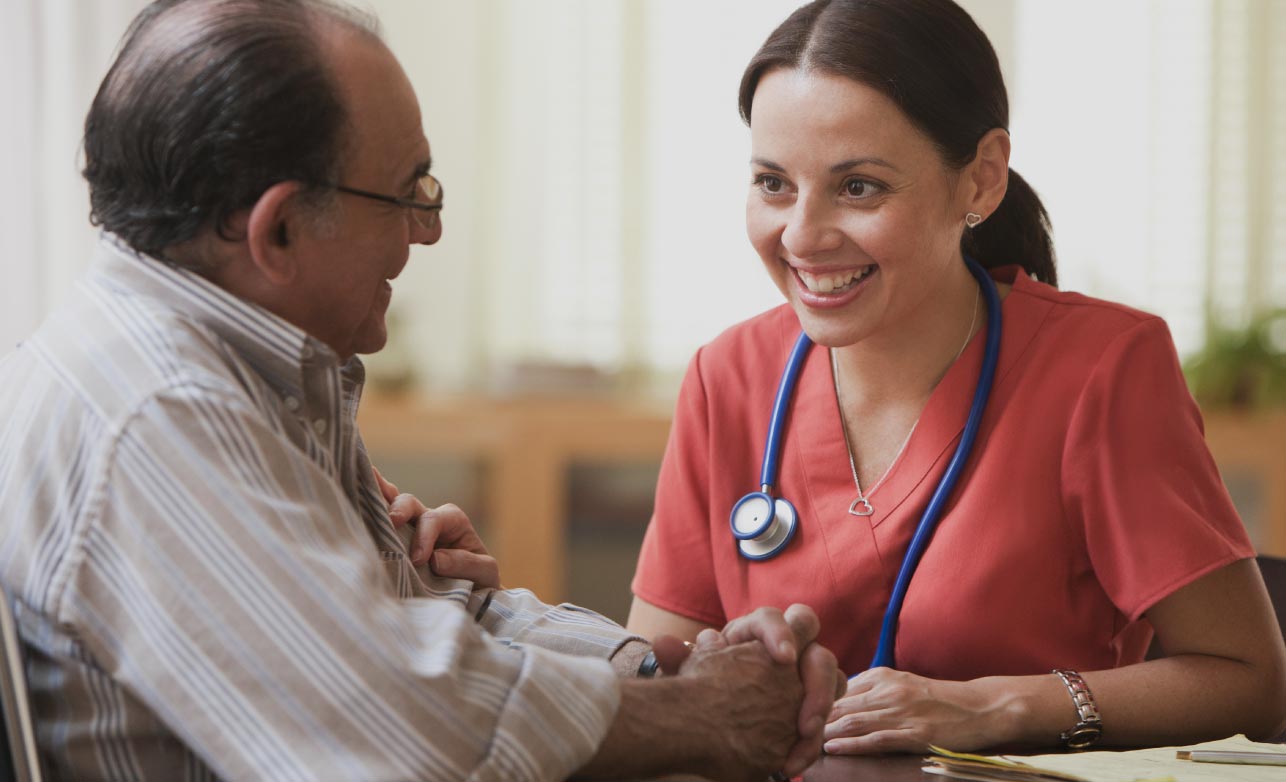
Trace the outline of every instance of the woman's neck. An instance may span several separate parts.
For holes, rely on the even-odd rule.
[[[836,366],[844,399],[839,400],[848,410],[924,403],[975,333],[982,328],[986,319],[986,307],[977,282],[962,264],[960,275],[944,281],[941,287],[922,302],[919,311],[851,345],[834,349]]]

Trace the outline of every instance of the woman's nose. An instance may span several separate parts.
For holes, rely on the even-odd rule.
[[[782,235],[782,244],[791,255],[800,258],[805,258],[838,249],[842,241],[842,234],[836,225],[829,205],[818,203],[814,199],[800,198],[795,203],[787,218],[787,223]]]

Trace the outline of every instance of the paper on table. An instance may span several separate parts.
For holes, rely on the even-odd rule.
[[[1018,757],[1013,758],[1038,767],[1081,776],[1096,782],[1131,782],[1135,780],[1171,776],[1178,782],[1283,782],[1284,776],[1281,767],[1199,763],[1176,759],[1176,750],[1262,751],[1283,751],[1283,745],[1256,743],[1239,734],[1230,738],[1194,745],[1117,752],[1103,751]]]

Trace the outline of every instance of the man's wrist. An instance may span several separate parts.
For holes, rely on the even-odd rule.
[[[718,744],[718,737],[709,734],[699,709],[701,682],[669,677],[654,680],[632,679],[621,682],[621,705],[597,754],[579,773],[590,776],[609,775],[648,778],[678,773],[694,773],[710,766],[711,748]],[[663,752],[656,751],[658,746],[666,748]]]
[[[618,677],[629,678],[637,677],[640,673],[640,667],[646,658],[652,651],[651,643],[636,638],[627,641],[619,647],[609,660]]]

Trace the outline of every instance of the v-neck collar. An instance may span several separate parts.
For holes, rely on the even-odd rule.
[[[909,497],[952,455],[965,425],[982,364],[986,340],[986,327],[975,335],[932,392],[911,435],[874,492],[866,494],[875,509],[871,516],[858,517],[848,514],[849,503],[857,497],[827,350],[815,347],[807,357],[796,392],[796,407],[809,413],[786,422],[803,446],[793,449],[812,504],[821,518],[867,521],[873,529],[898,513]],[[1002,342],[995,384],[975,450],[985,446],[986,421],[997,416],[1005,379],[1038,330],[1019,322],[1042,318],[1047,308],[1028,306],[1040,299],[1024,295],[1034,283],[1016,266],[991,270],[992,279],[1013,287],[1002,303]],[[781,319],[783,338],[793,344],[800,327],[794,315]]]

